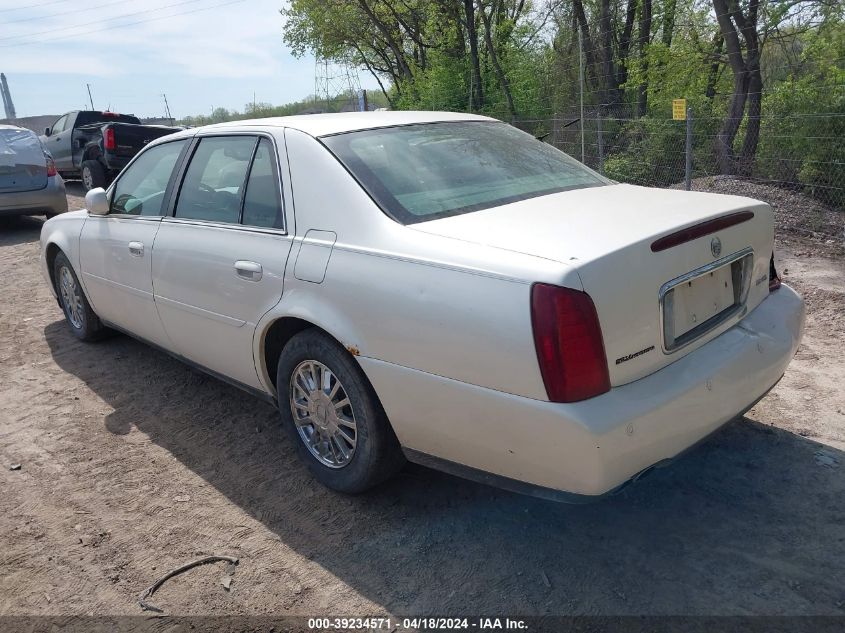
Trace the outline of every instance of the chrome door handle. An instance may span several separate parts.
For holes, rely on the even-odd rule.
[[[130,254],[137,257],[143,257],[144,253],[144,243],[133,241],[128,243],[128,247]]]
[[[252,281],[259,281],[262,277],[263,269],[260,263],[249,261],[240,260],[235,262],[234,267],[237,275],[244,279]]]

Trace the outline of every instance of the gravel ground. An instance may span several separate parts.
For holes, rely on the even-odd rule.
[[[346,498],[316,485],[299,463],[271,407],[122,335],[90,346],[70,336],[37,268],[39,219],[3,220],[0,230],[0,614],[140,614],[136,596],[167,570],[204,555],[225,554],[241,558],[229,592],[221,586],[224,565],[203,566],[167,582],[152,601],[173,614],[560,614],[845,614],[845,362],[845,262],[835,256],[841,217],[824,214],[818,230],[790,222],[801,213],[778,192],[741,190],[778,203],[779,263],[787,281],[807,298],[809,313],[806,337],[782,383],[760,404],[679,461],[612,498],[589,506],[566,506],[523,497],[412,466],[370,495]],[[72,187],[71,206],[80,205],[80,190]]]

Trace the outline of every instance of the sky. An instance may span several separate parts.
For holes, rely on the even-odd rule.
[[[315,60],[312,56],[296,59],[282,41],[283,18],[279,12],[286,0],[0,0],[0,72],[5,72],[18,117],[60,113],[91,107],[86,84],[90,84],[94,107],[145,117],[165,116],[165,93],[172,116],[178,119],[187,115],[208,114],[217,106],[242,111],[251,100],[279,105],[301,99],[315,92]],[[376,81],[365,72],[359,75],[361,88],[378,89]]]

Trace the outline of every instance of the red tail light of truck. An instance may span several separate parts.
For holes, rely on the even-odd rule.
[[[104,137],[104,149],[109,150],[115,150],[116,146],[115,137],[113,128],[110,127],[105,130]]]

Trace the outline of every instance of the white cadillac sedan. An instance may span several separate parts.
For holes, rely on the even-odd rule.
[[[391,476],[407,459],[514,490],[572,501],[611,492],[671,459],[753,405],[780,380],[799,343],[805,318],[802,298],[779,281],[773,263],[773,216],[770,206],[752,199],[615,184],[541,141],[506,124],[480,116],[453,113],[383,112],[301,116],[238,122],[182,131],[150,143],[106,190],[91,190],[84,209],[46,221],[41,235],[43,271],[75,337],[91,342],[110,329],[122,331],[278,405],[284,424],[316,479],[336,490],[358,493]]]

